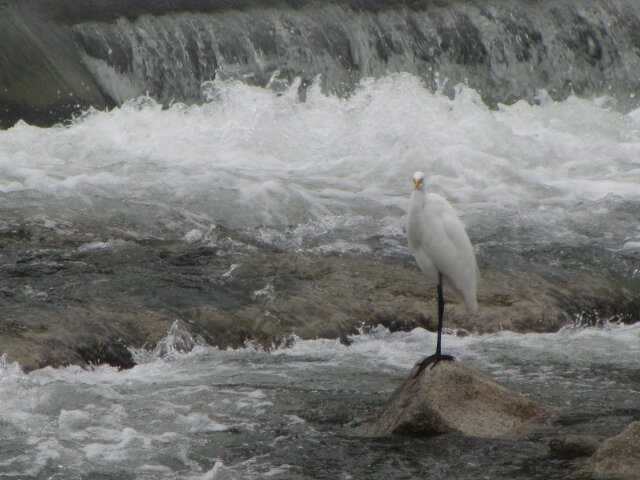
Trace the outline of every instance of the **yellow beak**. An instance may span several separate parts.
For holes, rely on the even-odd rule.
[[[423,181],[423,179],[416,179],[418,180],[414,180],[414,190],[418,188]]]

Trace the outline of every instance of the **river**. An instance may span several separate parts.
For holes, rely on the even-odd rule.
[[[416,13],[421,31],[449,35],[470,49],[443,48],[438,61],[410,49],[422,38],[399,28],[409,11],[297,7],[284,16],[255,9],[147,16],[55,24],[60,36],[73,42],[86,70],[114,106],[110,110],[84,107],[55,125],[36,126],[20,121],[0,132],[0,355],[0,477],[23,479],[182,479],[307,478],[562,479],[581,462],[549,457],[548,442],[570,433],[612,436],[640,417],[640,114],[635,93],[633,46],[626,36],[634,20],[608,8],[610,45],[601,30],[570,30],[566,39],[556,23],[533,29],[542,16],[531,6],[490,4],[499,25],[512,25],[497,10],[511,8],[531,51],[551,55],[522,57],[514,71],[508,65],[524,47],[505,41],[507,62],[497,62],[499,48],[486,38],[501,38],[476,2],[439,7],[436,17]],[[444,351],[527,396],[561,409],[557,420],[517,440],[481,440],[453,434],[423,439],[357,437],[352,429],[382,406],[419,358],[433,350],[434,287],[421,276],[405,243],[405,215],[415,170],[425,171],[427,188],[448,198],[459,212],[475,248],[481,272],[479,316],[467,316],[454,294],[447,292]],[[223,39],[233,22],[252,27],[247,32],[277,32],[278,41],[250,33],[235,47]],[[557,67],[568,57],[585,82],[566,86]],[[336,41],[296,43],[298,33],[316,31],[318,22]],[[203,67],[170,77],[178,57]],[[442,26],[453,22],[477,34],[451,33]],[[297,63],[274,67],[295,50]],[[348,63],[338,45],[353,46]],[[570,32],[586,42],[571,48]],[[630,58],[625,68],[609,58]],[[472,8],[466,20],[457,9]],[[561,8],[554,21],[570,16]]]

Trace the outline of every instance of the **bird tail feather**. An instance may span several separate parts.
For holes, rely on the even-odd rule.
[[[477,301],[475,295],[474,296],[470,296],[464,299],[468,310],[471,313],[476,313],[478,310],[478,306]]]

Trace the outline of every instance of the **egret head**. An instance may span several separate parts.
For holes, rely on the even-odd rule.
[[[423,183],[424,178],[424,174],[420,171],[416,171],[413,175],[414,187],[415,190],[419,189]]]

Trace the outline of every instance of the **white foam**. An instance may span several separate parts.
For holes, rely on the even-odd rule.
[[[184,235],[183,240],[188,243],[193,243],[201,240],[204,236],[202,232],[201,231],[196,229],[192,229]]]
[[[597,327],[567,329],[558,333],[540,334],[520,334],[506,331],[493,334],[460,336],[453,334],[443,334],[443,344],[446,351],[462,361],[469,361],[487,364],[493,362],[488,359],[498,351],[504,351],[508,356],[523,353],[523,358],[544,355],[560,358],[568,358],[572,361],[586,364],[613,361],[632,365],[640,355],[640,324],[630,325],[607,324],[605,328]],[[319,364],[338,366],[348,366],[355,361],[373,365],[377,368],[410,369],[416,361],[435,350],[436,334],[419,328],[409,332],[389,333],[384,327],[379,327],[372,332],[352,338],[353,343],[348,347],[335,340],[295,340],[292,347],[276,351],[274,355],[297,356],[306,361],[296,364],[298,369],[313,368]],[[311,364],[308,359],[315,359]]]
[[[640,248],[640,241],[628,241],[623,245],[623,249],[626,250],[639,250]]]
[[[86,428],[91,422],[91,417],[85,412],[81,410],[63,410],[59,413],[58,424],[59,428],[63,430],[81,430]]]
[[[184,415],[178,415],[176,419],[178,423],[186,425],[190,433],[198,433],[215,432],[228,430],[231,426],[213,420],[206,415],[201,413],[192,413],[186,416]]]
[[[470,225],[490,229],[513,212],[516,221],[538,230],[535,236],[570,237],[573,231],[589,229],[599,202],[640,201],[640,128],[638,111],[625,114],[610,109],[606,101],[571,98],[559,103],[546,99],[538,107],[521,102],[493,111],[484,105],[475,91],[460,87],[454,100],[425,90],[418,78],[403,74],[365,81],[348,100],[322,94],[317,84],[309,89],[306,102],[298,102],[295,85],[282,94],[232,81],[217,81],[208,86],[214,100],[202,106],[177,105],[164,111],[149,98],[138,99],[108,113],[93,112],[68,128],[39,129],[22,123],[0,134],[0,190],[8,201],[20,205],[24,200],[16,193],[37,192],[47,198],[47,217],[51,223],[65,218],[80,222],[89,205],[96,217],[109,217],[114,208],[128,216],[157,215],[157,222],[149,221],[141,230],[160,224],[192,242],[201,238],[193,223],[218,222],[236,227],[253,227],[257,225],[313,225],[298,235],[323,235],[339,219],[355,220],[352,235],[360,231],[401,230],[405,206],[411,189],[410,176],[415,169],[426,171],[428,187],[451,198]],[[603,214],[604,223],[615,221]]]
[[[233,480],[239,477],[232,470],[224,465],[223,462],[217,461],[219,462],[215,462],[214,467],[202,475],[195,477],[190,477],[190,480]]]
[[[130,243],[122,240],[110,240],[108,241],[96,241],[84,244],[78,247],[77,251],[82,254],[94,251],[99,250],[115,249],[123,247]]]
[[[120,462],[132,455],[134,450],[148,450],[151,446],[151,438],[146,435],[142,435],[133,428],[128,427],[119,432],[115,432],[107,442],[96,442],[87,444],[83,449],[88,460],[106,462]]]
[[[17,362],[13,362],[9,363],[8,358],[6,353],[2,353],[0,356],[0,383],[5,382],[11,382],[17,379],[20,379],[24,377],[24,374],[20,366]]]
[[[206,471],[189,456],[190,449],[204,438],[214,435],[232,435],[239,429],[250,435],[263,431],[266,422],[277,431],[289,431],[309,435],[313,430],[313,422],[299,416],[300,411],[282,412],[277,401],[280,390],[294,385],[296,390],[351,389],[368,395],[368,388],[393,390],[415,362],[435,348],[435,334],[422,329],[392,333],[382,327],[352,338],[353,343],[348,347],[335,340],[294,340],[291,347],[268,352],[253,347],[235,350],[219,350],[203,346],[181,355],[149,359],[148,363],[123,371],[108,367],[97,367],[89,371],[74,367],[41,369],[25,376],[16,364],[0,361],[0,421],[10,434],[29,445],[28,451],[2,460],[0,469],[3,473],[20,472],[37,476],[49,465],[61,464],[74,471],[97,465],[116,470],[124,469],[159,478],[235,478],[238,472],[276,475],[290,467],[265,464],[260,459],[252,458],[230,467],[221,463]],[[640,325],[627,326],[605,323],[599,328],[568,328],[553,334],[520,334],[505,332],[488,335],[459,337],[449,334],[443,336],[443,351],[504,381],[517,382],[519,387],[547,391],[549,384],[581,392],[612,392],[619,387],[613,379],[606,380],[606,372],[594,380],[594,371],[609,372],[612,368],[634,370],[640,355]],[[581,393],[568,394],[568,401],[579,402]],[[376,377],[375,388],[366,385]],[[637,389],[631,389],[628,395],[638,395]],[[172,463],[164,463],[164,458],[173,458]]]

